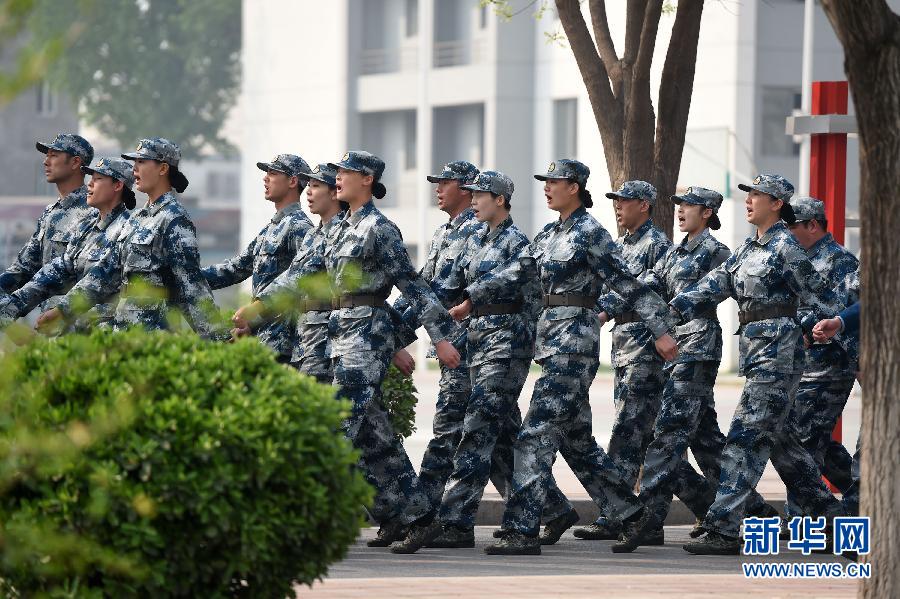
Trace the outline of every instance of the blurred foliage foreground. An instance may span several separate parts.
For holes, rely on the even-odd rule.
[[[205,342],[190,334],[150,333],[137,329],[122,333],[106,331],[34,341],[4,357],[0,369],[0,597],[291,597],[296,583],[310,584],[344,555],[362,523],[362,507],[372,500],[371,490],[356,467],[357,455],[340,430],[347,404],[334,398],[333,390],[276,363],[271,353],[252,338],[229,344]]]

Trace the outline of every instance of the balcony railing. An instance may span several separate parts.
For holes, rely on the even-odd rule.
[[[418,54],[415,46],[380,49],[373,49],[363,50],[361,54],[360,69],[361,75],[367,75],[414,70],[418,65]]]
[[[484,57],[484,40],[479,38],[468,40],[457,40],[441,42],[435,42],[433,49],[433,68],[439,68],[481,63]]]

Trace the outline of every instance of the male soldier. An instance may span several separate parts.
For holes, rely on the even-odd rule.
[[[654,347],[654,338],[638,314],[617,295],[607,290],[598,300],[601,324],[615,318],[615,325],[612,330],[612,364],[615,369],[614,382],[614,399],[616,414],[607,453],[621,471],[626,481],[633,486],[636,482],[646,449],[652,437],[654,424],[666,378],[663,371],[664,362]],[[657,263],[671,246],[671,242],[661,230],[654,226],[651,218],[657,195],[656,187],[644,181],[634,180],[623,183],[617,191],[605,194],[613,201],[618,225],[625,229],[626,234],[617,240],[623,258],[633,276],[638,277]],[[574,530],[575,537],[586,539],[614,540],[618,538],[622,528],[621,523],[610,519],[602,509],[599,517],[592,525]],[[658,542],[663,542],[661,529]]]
[[[832,441],[831,434],[852,390],[857,368],[858,336],[840,336],[836,341],[811,344],[807,350],[807,361],[800,381],[794,406],[788,421],[803,445],[810,453],[824,476],[844,493],[852,482],[850,470],[852,458],[842,444]],[[789,226],[791,233],[806,251],[815,270],[827,281],[829,289],[836,292],[842,309],[859,300],[859,262],[855,256],[835,241],[827,229],[824,204],[820,200],[809,197],[800,197],[790,201],[797,221]],[[787,495],[786,516],[802,516],[791,492]],[[811,307],[803,304],[799,311],[801,320],[813,312]]]
[[[26,315],[38,304],[55,295],[64,294],[88,271],[100,261],[109,246],[117,241],[130,217],[130,210],[134,208],[136,199],[131,187],[134,181],[131,164],[118,158],[101,158],[93,167],[81,166],[82,173],[93,175],[88,186],[87,205],[96,210],[94,217],[74,223],[76,229],[64,252],[43,266],[32,279],[8,297],[8,302],[0,311],[0,320],[5,318],[12,319]],[[89,316],[74,323],[73,330],[86,330],[96,318],[100,324],[111,324],[113,304],[98,304]]]
[[[252,292],[254,297],[280,274],[286,270],[300,250],[305,237],[312,227],[310,219],[303,211],[299,202],[300,194],[306,185],[310,174],[310,167],[303,158],[292,154],[279,154],[270,162],[257,162],[257,167],[266,173],[263,179],[266,200],[273,203],[276,211],[271,220],[239,255],[222,263],[203,268],[203,274],[212,289],[218,289],[239,283],[252,275]],[[285,316],[261,325],[255,332],[260,341],[272,349],[281,363],[289,363],[297,343],[295,323],[291,317]]]
[[[428,181],[437,185],[435,190],[439,209],[448,214],[450,220],[438,228],[432,236],[429,252],[419,273],[447,309],[460,302],[465,284],[453,267],[465,247],[467,239],[483,226],[476,220],[471,206],[472,192],[461,188],[473,182],[479,171],[472,163],[461,160],[447,163],[439,174],[427,177]],[[460,350],[461,364],[453,369],[441,363],[441,374],[433,428],[433,438],[429,443],[423,458],[419,473],[419,479],[433,506],[437,508],[440,504],[446,482],[453,469],[453,456],[460,438],[466,407],[471,390],[469,368],[463,346]],[[403,314],[403,319],[413,329],[418,327],[418,317],[409,307],[407,300],[401,296],[394,304],[394,308]],[[435,357],[434,347],[429,347],[429,357]],[[401,350],[395,361],[404,357],[405,351]]]
[[[59,195],[58,199],[43,211],[33,235],[20,251],[14,261],[0,276],[0,292],[12,293],[29,281],[42,266],[64,253],[80,222],[91,219],[96,212],[86,204],[87,190],[84,184],[84,174],[81,169],[93,160],[94,149],[83,137],[73,134],[60,134],[50,143],[36,142],[36,149],[47,155],[43,163],[47,182],[55,184]],[[42,310],[51,309],[56,303],[52,300],[42,305]]]

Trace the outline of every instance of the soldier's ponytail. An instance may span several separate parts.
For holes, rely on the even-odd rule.
[[[374,181],[372,189],[372,195],[377,199],[382,199],[386,194],[386,189],[383,183],[379,181]]]
[[[593,202],[591,194],[587,189],[583,187],[579,184],[579,198],[581,202],[584,207],[589,208],[593,206]]]

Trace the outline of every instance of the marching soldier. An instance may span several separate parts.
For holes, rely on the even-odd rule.
[[[206,267],[202,272],[212,290],[219,289],[233,285],[252,277],[252,292],[254,297],[288,267],[301,249],[304,238],[312,227],[312,223],[301,207],[299,200],[310,174],[310,168],[303,158],[290,154],[279,154],[270,162],[258,162],[256,166],[267,174],[263,178],[266,200],[273,202],[276,212],[270,221],[239,255],[222,263]],[[255,332],[259,340],[274,351],[279,362],[290,363],[297,342],[295,321],[288,315],[260,326]]]
[[[36,230],[9,267],[0,276],[0,292],[12,293],[28,282],[43,265],[62,255],[75,234],[80,223],[93,218],[96,211],[86,204],[87,190],[84,184],[84,174],[80,168],[90,165],[94,154],[93,147],[83,137],[73,134],[59,134],[51,143],[36,142],[36,149],[47,155],[43,163],[47,182],[55,184],[59,195],[59,199],[44,210],[38,221]],[[56,304],[52,299],[41,308],[45,310]]]
[[[102,158],[93,166],[80,167],[83,173],[92,177],[89,183],[86,204],[95,211],[95,216],[77,223],[77,228],[63,253],[44,265],[31,280],[9,296],[8,302],[0,312],[6,318],[13,319],[27,315],[35,306],[55,295],[64,294],[80,279],[100,261],[109,247],[118,241],[130,216],[130,212],[135,206],[136,198],[131,188],[134,181],[131,164],[117,158]],[[104,303],[95,306],[90,317],[81,319],[71,327],[79,331],[87,330],[95,319],[101,324],[111,324],[115,303]]]

